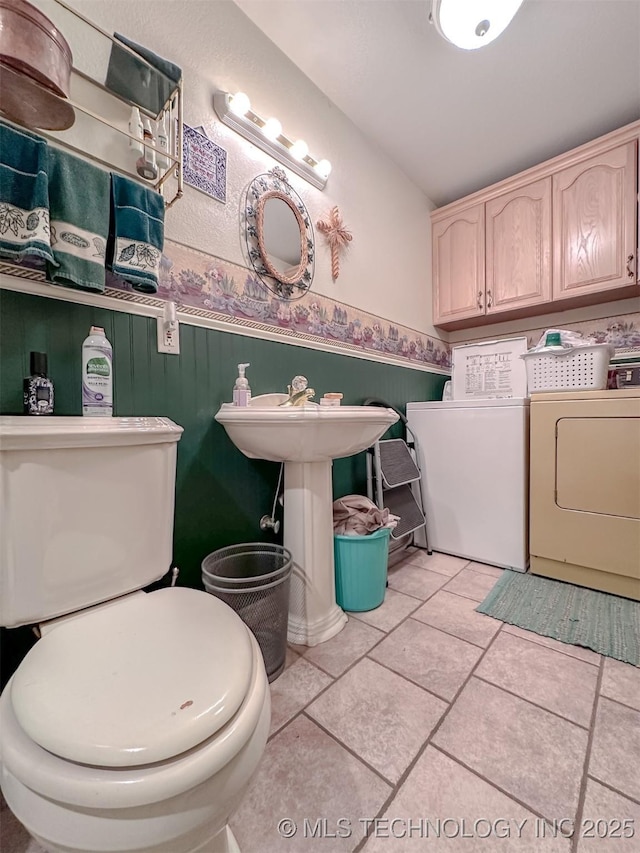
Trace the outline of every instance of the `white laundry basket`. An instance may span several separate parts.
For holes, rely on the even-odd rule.
[[[563,351],[541,352],[530,352],[521,355],[526,364],[528,393],[593,390],[602,390],[606,388],[609,362],[615,351],[613,346],[606,344],[595,344],[587,346],[567,348]]]

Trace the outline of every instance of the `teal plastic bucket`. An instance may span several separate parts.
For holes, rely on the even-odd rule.
[[[345,610],[358,612],[371,610],[381,605],[384,601],[387,577],[388,549],[390,529],[382,528],[371,534],[352,536],[334,534],[335,581],[336,585],[336,599],[339,606]]]

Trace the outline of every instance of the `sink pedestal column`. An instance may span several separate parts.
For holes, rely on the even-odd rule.
[[[334,567],[332,493],[332,461],[306,463],[286,462],[284,474],[284,546],[290,550],[295,564],[291,577],[288,629],[288,642],[312,646],[328,640],[340,632],[347,622],[347,615],[336,605]]]

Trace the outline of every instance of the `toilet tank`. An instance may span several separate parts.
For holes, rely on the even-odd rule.
[[[160,578],[171,568],[177,445],[183,429],[166,418],[4,417],[0,418],[0,625],[8,627],[35,623],[99,603],[140,588]]]

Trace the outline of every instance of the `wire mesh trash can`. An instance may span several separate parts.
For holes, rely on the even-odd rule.
[[[285,667],[290,579],[293,562],[290,551],[279,545],[264,543],[246,543],[222,548],[207,556],[202,563],[202,578],[205,589],[231,607],[241,618],[254,634],[262,652],[269,682],[275,680],[282,672]]]
[[[373,610],[384,602],[387,577],[388,551],[390,529],[381,528],[368,535],[346,535],[334,534],[334,544],[336,599],[339,606],[348,611],[357,612]]]

